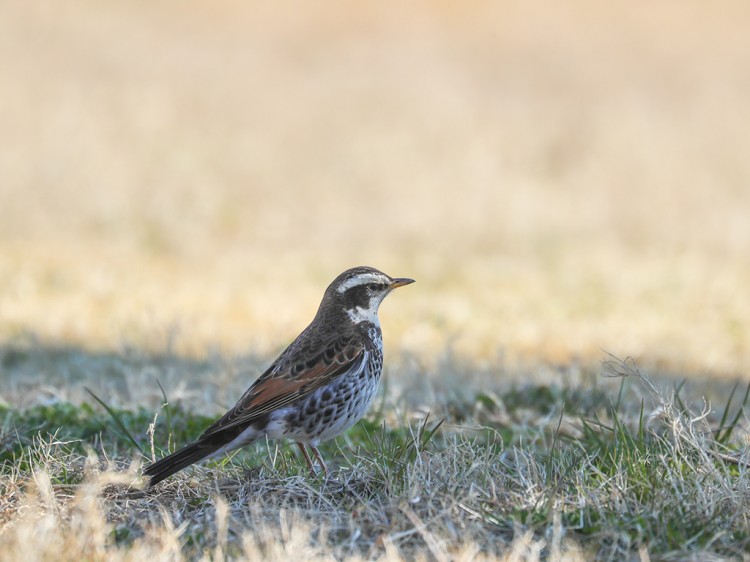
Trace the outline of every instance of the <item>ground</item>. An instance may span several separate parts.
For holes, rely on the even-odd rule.
[[[215,3],[102,3],[74,0],[63,6],[34,1],[0,6],[0,114],[0,520],[0,559],[221,559],[225,557],[323,559],[742,559],[749,548],[746,379],[750,361],[750,162],[750,38],[746,3],[659,2],[644,9],[627,2],[481,2],[466,6],[431,1],[396,10],[380,3],[318,5]],[[311,477],[289,444],[269,443],[186,470],[149,492],[138,490],[139,466],[190,440],[228,407],[313,316],[325,286],[342,270],[363,263],[418,282],[388,298],[381,310],[386,350],[385,381],[376,405],[361,424],[323,448],[333,478]]]

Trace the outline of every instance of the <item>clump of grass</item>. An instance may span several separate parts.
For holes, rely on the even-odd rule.
[[[627,555],[636,546],[646,546],[653,554],[664,555],[682,550],[699,552],[706,546],[730,557],[750,545],[750,527],[744,515],[743,501],[736,497],[749,492],[747,474],[748,458],[740,449],[741,444],[731,439],[748,402],[747,392],[730,425],[726,425],[734,393],[730,394],[716,430],[710,422],[708,409],[695,413],[680,399],[679,388],[665,395],[632,361],[612,360],[606,365],[609,375],[623,379],[617,399],[602,416],[580,417],[582,434],[573,439],[557,440],[546,455],[529,455],[529,451],[519,451],[525,466],[536,465],[531,474],[543,479],[540,484],[549,491],[533,510],[534,518],[543,518],[546,510],[561,512],[567,528],[600,541],[600,551],[608,557]],[[646,391],[637,410],[625,408],[622,398],[627,379],[633,379]]]
[[[177,474],[153,490],[141,491],[137,470],[145,428],[152,424],[154,412],[129,413],[111,408],[61,406],[48,410],[47,434],[20,441],[22,452],[3,461],[0,488],[0,532],[15,556],[34,527],[50,535],[50,549],[67,548],[73,558],[125,560],[147,555],[155,560],[215,558],[316,559],[475,559],[556,560],[736,557],[750,546],[750,525],[745,514],[750,481],[743,441],[749,392],[731,392],[720,410],[694,410],[684,388],[661,389],[630,361],[612,361],[606,370],[619,384],[607,392],[604,383],[587,394],[583,388],[566,385],[528,385],[485,389],[438,420],[414,411],[396,414],[390,401],[340,439],[325,444],[323,451],[333,469],[333,478],[311,477],[291,445],[263,443],[231,458],[201,464]],[[182,443],[193,437],[191,425],[202,421],[170,405],[170,415],[159,416],[154,427],[156,443]],[[30,413],[10,412],[26,427],[34,427]],[[55,421],[70,425],[51,432]]]
[[[146,431],[154,413],[143,408],[132,411],[111,406],[91,393],[95,400],[104,408],[103,412],[88,403],[74,404],[66,401],[34,406],[22,411],[0,406],[0,474],[24,461],[24,456],[38,441],[55,442],[65,442],[67,447],[79,454],[85,455],[89,449],[108,454],[131,456],[135,451],[143,453],[149,438]],[[155,443],[168,443],[172,440],[186,442],[196,437],[214,418],[196,414],[179,407],[171,407],[169,422],[166,426],[156,426],[154,439]]]

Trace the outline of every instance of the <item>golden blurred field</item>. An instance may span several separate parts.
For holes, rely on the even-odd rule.
[[[416,354],[428,363],[446,347],[473,360],[598,361],[606,350],[672,370],[728,376],[746,375],[750,363],[750,4],[743,2],[427,2],[399,5],[378,3],[110,2],[75,0],[68,2],[4,2],[0,11],[0,337],[7,345],[29,340],[104,350],[125,345],[199,355],[209,350],[275,352],[311,319],[326,283],[346,267],[365,263],[419,282],[387,302],[381,313],[388,349]]]

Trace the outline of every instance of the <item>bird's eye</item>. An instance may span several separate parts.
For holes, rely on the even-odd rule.
[[[368,289],[373,292],[379,291],[382,287],[382,285],[375,283],[371,283],[367,285],[367,287]]]

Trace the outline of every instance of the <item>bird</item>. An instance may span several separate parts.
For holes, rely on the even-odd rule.
[[[153,486],[177,472],[204,459],[220,456],[264,438],[292,440],[297,444],[312,474],[317,473],[306,447],[310,448],[326,477],[330,474],[317,446],[321,443],[340,435],[356,423],[368,410],[378,390],[383,364],[383,345],[378,310],[383,299],[394,289],[413,283],[411,278],[393,278],[372,267],[360,266],[346,270],[335,278],[325,291],[317,312],[312,321],[244,393],[233,407],[204,431],[196,441],[145,467],[142,474],[149,477],[148,486]]]

